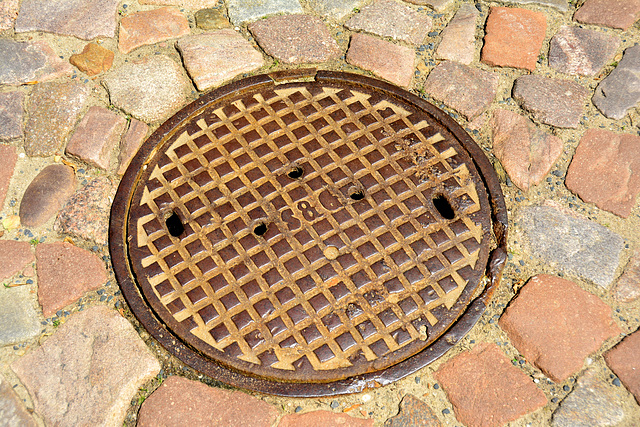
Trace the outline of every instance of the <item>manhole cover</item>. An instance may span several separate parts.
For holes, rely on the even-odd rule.
[[[493,168],[469,136],[446,114],[409,93],[377,80],[344,73],[304,70],[294,75],[279,73],[245,79],[212,92],[183,109],[154,133],[136,155],[118,190],[111,217],[110,244],[116,275],[132,311],[155,338],[184,362],[213,377],[237,386],[282,395],[314,396],[347,393],[388,383],[415,371],[444,353],[475,324],[491,295],[503,265],[507,212]]]

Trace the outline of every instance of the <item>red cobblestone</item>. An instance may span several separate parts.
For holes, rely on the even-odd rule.
[[[436,66],[429,75],[424,87],[425,91],[435,99],[439,100],[460,113],[471,121],[484,112],[494,100],[498,89],[499,77],[493,73],[450,61],[444,61]]]
[[[546,133],[541,130],[529,119],[511,111],[497,108],[494,112],[492,123],[493,152],[500,161],[514,184],[526,192],[530,186],[540,183],[563,151],[563,144],[560,138]]]
[[[98,288],[106,282],[107,276],[105,265],[95,254],[66,242],[57,242],[49,244],[45,243],[37,245],[36,251],[38,282],[38,298],[43,310],[43,316],[48,317],[56,313],[56,311],[75,301],[88,291]]]
[[[574,15],[574,20],[582,23],[599,25],[627,30],[640,16],[640,0],[586,0]]]
[[[470,427],[497,427],[514,420],[545,405],[547,400],[543,392],[537,388],[528,376],[518,368],[514,367],[506,356],[497,345],[489,343],[481,343],[471,350],[460,354],[441,366],[434,375],[441,384],[453,406],[457,420]]]
[[[24,269],[25,266],[35,260],[30,243],[11,240],[0,240],[0,281],[9,278]]]
[[[603,129],[590,129],[583,135],[567,172],[566,183],[567,188],[580,196],[583,200],[624,218],[629,217],[633,208],[636,204],[636,199],[640,191],[640,136],[628,134],[619,134]]]
[[[80,71],[85,72],[90,77],[109,70],[113,64],[114,54],[113,52],[95,43],[89,43],[83,49],[82,53],[72,55],[69,59],[70,63],[77,67]]]
[[[506,331],[514,346],[533,364],[543,371],[548,377],[557,382],[563,381],[582,368],[584,360],[587,356],[600,348],[604,341],[619,334],[621,330],[611,317],[611,308],[596,296],[584,290],[569,280],[546,275],[537,275],[525,285],[500,319],[499,324]]]
[[[624,340],[611,350],[605,354],[605,359],[608,365],[620,379],[627,388],[634,396],[637,402],[640,403],[640,330],[628,336]]]
[[[115,145],[118,143],[126,125],[126,119],[112,111],[102,107],[94,106],[89,109],[87,113],[78,125],[66,148],[66,153],[79,158],[88,163],[96,166],[102,169],[108,169],[112,151]]]
[[[248,427],[271,427],[279,412],[272,406],[247,394],[237,391],[229,391],[211,387],[199,382],[176,376],[171,376],[165,380],[159,388],[146,399],[139,412],[137,427],[154,427],[158,425],[158,420],[162,420],[162,425],[166,427],[203,426]]]
[[[546,19],[544,14],[525,9],[502,7],[492,7],[486,26],[485,44],[482,51],[482,61],[490,65],[508,67],[520,68],[534,71],[546,32]]]
[[[340,50],[325,24],[317,17],[306,15],[281,15],[257,21],[249,25],[249,29],[255,37],[259,45],[270,55],[285,63],[315,63],[322,62],[337,56]]]
[[[377,75],[397,85],[406,87],[410,85],[414,71],[415,51],[404,46],[398,45],[367,35],[357,33],[352,35],[350,45],[346,57],[347,62],[351,64],[372,72]]]
[[[169,7],[138,12],[122,18],[120,25],[118,49],[125,54],[141,46],[153,44],[163,41],[183,36],[190,33],[189,23],[187,19],[179,10]]]

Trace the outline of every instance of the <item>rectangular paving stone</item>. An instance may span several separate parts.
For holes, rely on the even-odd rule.
[[[625,386],[634,396],[637,402],[640,404],[640,356],[640,331],[637,331],[628,336],[611,350],[605,354],[605,359],[607,364],[620,379]]]
[[[578,22],[597,25],[626,30],[640,17],[640,0],[586,0],[574,15],[573,19]]]
[[[373,427],[374,423],[374,419],[365,419],[353,417],[347,414],[341,413],[336,413],[324,410],[318,410],[301,414],[290,414],[283,417],[279,422],[278,427],[306,427],[329,426],[352,427]]]
[[[452,61],[444,61],[436,66],[429,75],[424,86],[424,90],[435,99],[440,101],[459,112],[469,120],[473,120],[485,111],[491,104],[495,98],[500,78],[496,74]]]
[[[27,104],[28,119],[25,126],[25,135],[24,146],[27,156],[49,156],[55,154],[62,146],[75,125],[80,115],[89,94],[89,89],[77,80],[67,82],[50,82],[36,85],[29,98]]]
[[[327,27],[320,18],[308,15],[283,15],[266,18],[252,23],[248,27],[258,43],[269,55],[285,63],[316,63],[323,62],[338,55],[340,50],[336,42],[331,35]]]
[[[480,343],[471,350],[461,353],[445,363],[433,374],[445,391],[454,408],[456,419],[465,425],[471,426],[498,427],[536,410],[545,405],[547,400],[543,392],[535,386],[530,377],[513,365],[499,347],[492,343]]]
[[[94,253],[66,242],[56,242],[54,243],[42,243],[37,245],[36,250],[38,285],[38,299],[41,305],[44,317],[50,317],[58,311],[83,296],[86,292],[96,289],[104,284],[107,279],[107,273],[104,262]]]
[[[170,7],[164,7],[164,8],[142,11],[125,16],[121,19],[118,40],[118,48],[121,52],[126,54],[139,47],[152,44],[186,35],[190,33],[189,23],[186,17],[177,9]]]
[[[22,42],[17,42],[10,39],[0,38],[0,72],[0,85],[4,84],[11,85],[19,85],[30,82],[39,81],[46,81],[58,78],[71,73],[73,70],[69,63],[60,59],[46,41]]]
[[[0,347],[14,344],[33,339],[40,334],[40,319],[34,307],[33,295],[29,286],[21,286],[10,288],[6,288],[0,285]]]
[[[278,410],[269,404],[241,391],[232,391],[208,386],[200,382],[176,376],[169,376],[145,401],[139,411],[137,427],[154,427],[158,425],[158,420],[162,419],[164,424],[168,426],[220,426],[267,427],[272,425],[278,416]]]
[[[184,69],[172,59],[163,55],[155,55],[142,58],[136,61],[125,63],[119,67],[111,70],[102,80],[109,93],[111,103],[140,120],[147,122],[158,121],[167,117],[185,103],[187,94],[191,87],[184,73]]]
[[[16,138],[23,137],[24,93],[20,91],[8,92],[0,93],[0,141],[4,141]]]
[[[108,169],[112,150],[119,141],[126,125],[126,119],[122,116],[106,108],[97,106],[93,106],[88,111],[76,128],[67,145],[65,152],[69,155],[77,157],[81,160],[105,170]]]
[[[492,7],[486,25],[486,34],[484,40],[485,44],[482,50],[482,61],[490,65],[526,69],[533,72],[536,66],[541,47],[545,37],[546,27],[546,19],[544,14],[526,9],[501,7]]]
[[[442,40],[438,46],[436,52],[436,58],[441,59],[450,60],[462,63],[468,65],[474,60],[476,48],[475,38],[476,24],[479,12],[473,5],[467,4],[462,4],[453,18],[441,33]]]
[[[0,144],[0,209],[1,211],[9,188],[11,178],[12,178],[17,160],[17,153],[15,147],[7,145]]]
[[[97,166],[106,169],[104,164],[110,148],[112,148],[114,140],[119,138],[126,124],[126,119],[109,109],[98,106],[91,106],[77,127],[68,144],[65,152],[70,155],[76,156],[89,163],[93,163]]]
[[[407,47],[398,45],[375,37],[358,33],[352,34],[350,45],[346,55],[346,61],[351,64],[369,71],[397,85],[407,87],[411,84],[413,74],[415,59],[415,51]]]
[[[624,218],[629,217],[640,192],[640,136],[628,134],[620,134],[604,129],[589,129],[582,137],[567,172],[566,181],[566,187],[585,201]]]
[[[265,16],[271,15],[289,13],[289,14],[304,13],[298,0],[276,0],[266,1],[244,0],[227,0],[227,8],[230,19],[233,24],[238,25],[247,21],[254,21]]]
[[[23,0],[21,6],[19,15],[15,24],[15,32],[20,33],[34,31],[42,31],[62,35],[73,36],[86,40],[91,40],[100,36],[113,38],[115,35],[118,0],[94,0],[90,1],[80,0],[60,0],[56,1],[46,0]]]
[[[612,60],[621,42],[620,37],[614,34],[608,34],[595,30],[570,26],[563,26],[553,37],[550,42],[549,65],[558,72],[573,75],[594,76],[599,73],[602,68]]]
[[[541,75],[524,75],[516,79],[513,90],[513,97],[521,106],[525,110],[531,113],[535,119],[545,124],[565,128],[576,128],[582,118],[589,90],[572,80],[547,78]]]
[[[3,31],[13,27],[15,21],[18,15],[19,8],[19,4],[20,0],[3,0],[0,4],[0,31]]]
[[[349,14],[353,13],[354,9],[359,8],[368,1],[366,0],[308,0],[307,2],[308,6],[320,15],[332,18],[339,21]]]
[[[597,223],[575,216],[571,213],[549,206],[523,206],[515,220],[521,228],[527,253],[554,268],[590,281],[604,288],[608,288],[614,280],[616,270],[619,266],[621,253],[624,248],[624,239],[619,235]]]
[[[492,127],[492,144],[494,153],[515,185],[526,192],[533,185],[540,183],[549,172],[551,168],[563,151],[563,144],[561,138],[548,134],[540,129],[529,119],[511,111],[502,109],[496,109],[493,114]]]
[[[74,314],[63,324],[39,347],[12,363],[11,367],[32,396],[36,412],[43,417],[46,424],[54,426],[77,426],[122,425],[131,400],[141,386],[159,373],[160,365],[129,322],[117,312],[104,306],[96,306]]]
[[[593,104],[608,118],[619,120],[625,117],[628,111],[638,105],[640,101],[640,45],[635,45],[626,49],[623,57],[617,66],[597,87],[592,98]]]
[[[252,71],[263,66],[264,58],[241,34],[231,29],[223,29],[184,37],[177,41],[177,47],[182,55],[185,66],[190,76],[199,90],[203,91],[219,85],[242,73]]]
[[[346,27],[352,30],[364,31],[384,37],[390,37],[397,40],[402,40],[414,44],[419,44],[424,40],[432,25],[432,19],[425,14],[422,14],[393,0],[375,0],[374,3],[364,7],[360,12],[352,16],[345,24]]]
[[[519,292],[500,319],[499,324],[508,335],[512,343],[528,361],[543,371],[548,377],[557,382],[563,381],[581,369],[587,356],[598,350],[607,339],[617,336],[622,331],[611,317],[612,309],[596,296],[584,290],[572,281],[549,275],[539,275],[531,279]]]
[[[75,192],[68,200],[59,213],[54,224],[54,230],[60,233],[68,234],[79,238],[95,242],[100,245],[106,244],[108,236],[109,216],[111,205],[116,189],[111,181],[105,177],[97,177]]]
[[[10,278],[19,272],[23,271],[28,264],[32,263],[35,259],[31,249],[31,245],[27,242],[12,240],[0,240],[0,281]]]

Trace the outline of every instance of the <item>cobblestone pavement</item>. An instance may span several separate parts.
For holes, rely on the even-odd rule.
[[[249,0],[5,0],[0,3],[0,225],[0,305],[0,425],[196,425],[263,426],[462,426],[640,426],[640,168],[640,37],[640,0],[274,0],[269,2]],[[110,204],[123,171],[143,140],[170,115],[211,88],[249,75],[310,65],[322,69],[342,70],[380,77],[405,88],[444,109],[472,135],[496,167],[510,214],[509,258],[501,285],[483,318],[457,346],[439,361],[394,384],[347,396],[317,399],[281,398],[233,390],[184,366],[156,343],[132,317],[115,281],[106,244]]]

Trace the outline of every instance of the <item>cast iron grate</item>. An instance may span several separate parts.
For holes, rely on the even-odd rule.
[[[246,79],[217,90],[190,105],[158,129],[137,154],[121,183],[112,212],[110,244],[118,281],[135,315],[156,338],[185,362],[210,375],[237,386],[283,395],[322,395],[343,393],[390,382],[415,370],[439,356],[476,322],[493,290],[502,267],[506,226],[504,203],[493,169],[471,138],[444,113],[407,92],[376,80],[348,74],[305,70],[293,75],[273,74]]]

